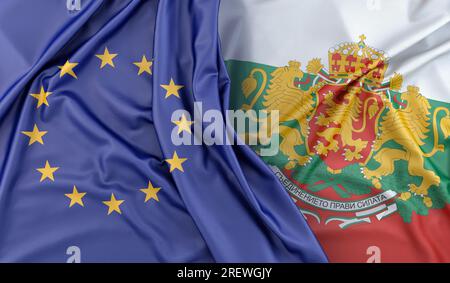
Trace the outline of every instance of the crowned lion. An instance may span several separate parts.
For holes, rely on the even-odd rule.
[[[449,113],[449,109],[444,107],[439,107],[435,109],[432,122],[434,138],[434,143],[433,148],[429,153],[424,152],[422,148],[425,144],[424,140],[428,138],[430,122],[430,104],[426,97],[421,95],[418,87],[412,86],[408,86],[406,92],[401,93],[401,99],[406,102],[406,108],[396,110],[390,101],[386,101],[389,112],[384,116],[380,126],[380,134],[373,145],[373,149],[376,153],[374,159],[380,164],[377,168],[372,170],[366,167],[362,169],[363,175],[368,179],[372,180],[373,185],[377,188],[381,188],[380,178],[392,174],[395,169],[395,161],[400,160],[405,160],[408,164],[408,171],[410,175],[415,176],[422,177],[422,181],[419,185],[415,184],[409,184],[409,190],[401,194],[400,198],[404,200],[408,200],[412,194],[423,196],[423,203],[428,207],[432,207],[432,200],[428,195],[428,191],[431,186],[440,184],[440,177],[435,172],[424,168],[425,158],[433,156],[438,151],[444,151],[444,146],[438,143],[437,114],[442,111],[446,113],[445,117],[441,119],[441,126],[446,139],[448,136],[448,130],[450,118]],[[398,144],[401,148],[384,147],[387,143],[392,141]]]
[[[278,68],[271,73],[271,79],[267,91],[265,92],[267,81],[267,74],[263,69],[257,68],[253,69],[247,78],[243,81],[242,86],[243,93],[247,98],[256,88],[257,82],[254,76],[258,73],[262,76],[262,81],[261,85],[250,104],[245,104],[241,107],[246,110],[252,109],[262,94],[264,99],[262,104],[270,117],[270,111],[278,111],[280,124],[274,125],[270,128],[267,128],[267,123],[263,123],[259,120],[260,124],[258,136],[260,132],[266,131],[271,133],[268,135],[277,134],[281,135],[280,151],[288,157],[289,161],[284,168],[291,169],[298,165],[304,165],[312,159],[308,156],[304,156],[297,153],[294,147],[298,145],[302,145],[309,132],[308,129],[308,118],[314,110],[314,101],[312,93],[318,86],[311,88],[306,91],[300,89],[295,83],[303,79],[304,73],[300,70],[301,62],[294,61],[290,61],[288,66]],[[298,128],[285,125],[283,123],[296,120]]]

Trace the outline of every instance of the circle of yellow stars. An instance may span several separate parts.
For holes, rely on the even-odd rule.
[[[32,131],[20,131],[24,136],[28,137],[28,147],[36,143],[44,145],[44,137],[49,133],[41,127],[34,123]],[[46,160],[44,166],[35,169],[41,174],[39,181],[40,183],[45,182],[54,182],[58,171],[60,167],[52,165],[50,161]],[[76,185],[73,185],[72,192],[64,194],[69,199],[68,207],[71,208],[75,206],[85,207],[84,198],[88,192],[79,191]],[[126,201],[116,197],[115,193],[111,193],[110,198],[101,202],[108,208],[107,215],[114,213],[122,214],[121,206]],[[105,47],[103,53],[94,55],[100,60],[100,70],[106,67],[115,68],[114,60],[119,54],[110,52],[109,48]],[[67,60],[64,64],[58,67],[59,71],[59,78],[63,78],[67,75],[77,80],[76,68],[80,63]],[[49,107],[50,105],[48,99],[52,93],[42,85],[38,93],[30,93],[30,96],[37,100],[36,109],[44,106]],[[152,75],[152,70],[153,60],[149,60],[143,54],[140,60],[132,63],[138,68],[137,73],[138,77],[144,74]],[[184,172],[183,163],[187,161],[187,158],[179,157],[175,150],[171,158],[164,159],[169,165],[169,172],[177,171]],[[151,181],[148,181],[147,187],[139,190],[145,195],[144,202],[146,203],[152,200],[159,202],[158,192],[162,189],[153,185]],[[180,99],[180,90],[185,86],[176,84],[171,77],[170,81],[166,84],[159,85],[166,91],[165,99],[173,96]],[[184,132],[191,134],[191,126],[194,122],[188,120],[184,114],[183,114],[179,121],[172,121],[178,128],[178,134]]]

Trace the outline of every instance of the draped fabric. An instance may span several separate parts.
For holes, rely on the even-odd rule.
[[[256,0],[228,0],[222,2],[219,15],[219,31],[222,42],[222,51],[230,78],[230,109],[251,109],[255,111],[280,110],[280,150],[275,156],[261,156],[279,178],[307,220],[331,262],[450,262],[450,246],[445,243],[450,236],[450,51],[450,0],[323,0],[309,1],[287,0],[268,1]],[[254,145],[254,151],[259,152],[265,145]]]
[[[173,122],[172,113],[179,108],[194,114],[193,102],[202,102],[204,111],[214,109],[223,114],[228,107],[229,95],[229,80],[220,52],[217,25],[219,0],[162,1],[81,1],[81,9],[68,11],[65,1],[43,1],[36,3],[15,0],[0,2],[0,262],[299,262],[326,262],[326,257],[305,221],[279,182],[264,163],[247,146],[213,145],[174,145],[170,136],[177,127]],[[174,91],[173,85],[182,87]]]

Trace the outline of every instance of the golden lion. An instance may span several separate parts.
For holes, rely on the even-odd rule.
[[[318,133],[318,135],[326,139],[330,143],[326,146],[322,143],[320,141],[316,147],[316,151],[321,154],[326,155],[331,150],[335,152],[339,149],[338,142],[333,138],[339,133],[344,146],[350,146],[354,147],[354,151],[346,149],[345,154],[345,159],[349,161],[361,159],[362,157],[360,153],[366,147],[368,142],[361,139],[353,139],[352,135],[356,132],[361,132],[366,129],[367,117],[366,118],[368,112],[371,119],[378,110],[377,100],[373,97],[366,100],[363,107],[361,100],[357,97],[361,89],[360,87],[349,87],[343,96],[343,103],[336,103],[333,99],[334,93],[330,91],[325,97],[324,104],[327,105],[326,116],[322,113],[318,116],[317,124],[328,128]],[[353,122],[359,119],[362,110],[363,124],[360,129],[354,129]],[[331,125],[333,123],[336,125]]]
[[[422,147],[425,143],[424,141],[428,136],[430,121],[430,110],[431,106],[426,97],[421,95],[418,88],[414,86],[408,86],[407,91],[401,94],[401,99],[407,102],[407,106],[403,109],[395,109],[390,101],[386,101],[389,111],[383,118],[380,129],[381,133],[373,145],[373,150],[377,152],[374,158],[380,165],[376,169],[372,170],[366,167],[362,169],[362,173],[367,179],[371,179],[373,184],[377,188],[381,188],[380,178],[393,173],[395,169],[395,161],[400,160],[404,160],[408,162],[408,171],[410,175],[422,177],[421,185],[409,184],[409,191],[401,194],[400,198],[404,200],[408,200],[412,193],[423,197],[423,203],[428,207],[432,207],[432,201],[428,194],[428,190],[431,186],[440,184],[440,178],[432,171],[424,168],[424,158],[433,156],[437,151],[444,151],[443,145],[438,144],[437,117],[437,112],[444,111],[448,115],[441,120],[441,125],[446,139],[448,135],[447,131],[449,120],[449,109],[442,107],[438,107],[434,112],[433,118],[434,144],[433,150],[428,153],[423,152]],[[382,148],[388,141],[394,141],[403,148]]]
[[[272,78],[264,97],[263,105],[270,115],[270,111],[276,110],[279,111],[279,119],[280,125],[273,125],[270,129],[266,128],[268,123],[261,123],[259,131],[269,131],[270,135],[274,134],[279,134],[282,139],[280,146],[280,151],[288,157],[289,161],[284,168],[291,169],[298,165],[304,165],[312,159],[308,156],[303,156],[297,153],[294,147],[303,144],[305,139],[308,134],[308,118],[314,109],[314,101],[312,93],[317,87],[312,88],[307,91],[303,91],[295,85],[295,81],[303,78],[304,74],[300,68],[300,63],[296,61],[290,61],[288,66],[278,68],[271,73]],[[250,104],[245,104],[241,107],[246,110],[252,109],[255,104],[263,93],[266,87],[267,81],[267,74],[263,69],[257,68],[252,70],[248,77],[242,82],[242,90],[247,98],[256,88],[257,83],[254,77],[257,72],[262,76],[262,84]],[[280,124],[282,123],[294,120],[298,122],[299,129]],[[275,126],[278,126],[279,132],[277,133]]]

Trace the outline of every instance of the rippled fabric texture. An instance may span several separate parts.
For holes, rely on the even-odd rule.
[[[219,25],[223,51],[231,81],[230,108],[260,111],[280,110],[280,151],[275,156],[262,156],[285,186],[306,218],[331,262],[450,262],[450,183],[450,0],[321,0],[309,1],[287,0],[268,1],[256,0],[228,0],[221,3]],[[265,145],[256,145],[254,150],[259,153]]]
[[[35,2],[6,0],[0,4],[0,262],[211,262],[251,261],[256,262],[325,262],[326,258],[310,229],[270,170],[247,147],[215,146],[174,146],[169,138],[175,125],[171,121],[172,112],[177,109],[192,111],[194,101],[202,101],[204,109],[228,109],[229,82],[219,51],[217,28],[218,1],[205,0],[195,1],[81,1],[81,11],[68,11],[65,2],[59,0]],[[166,98],[172,79],[174,85],[184,86]]]

